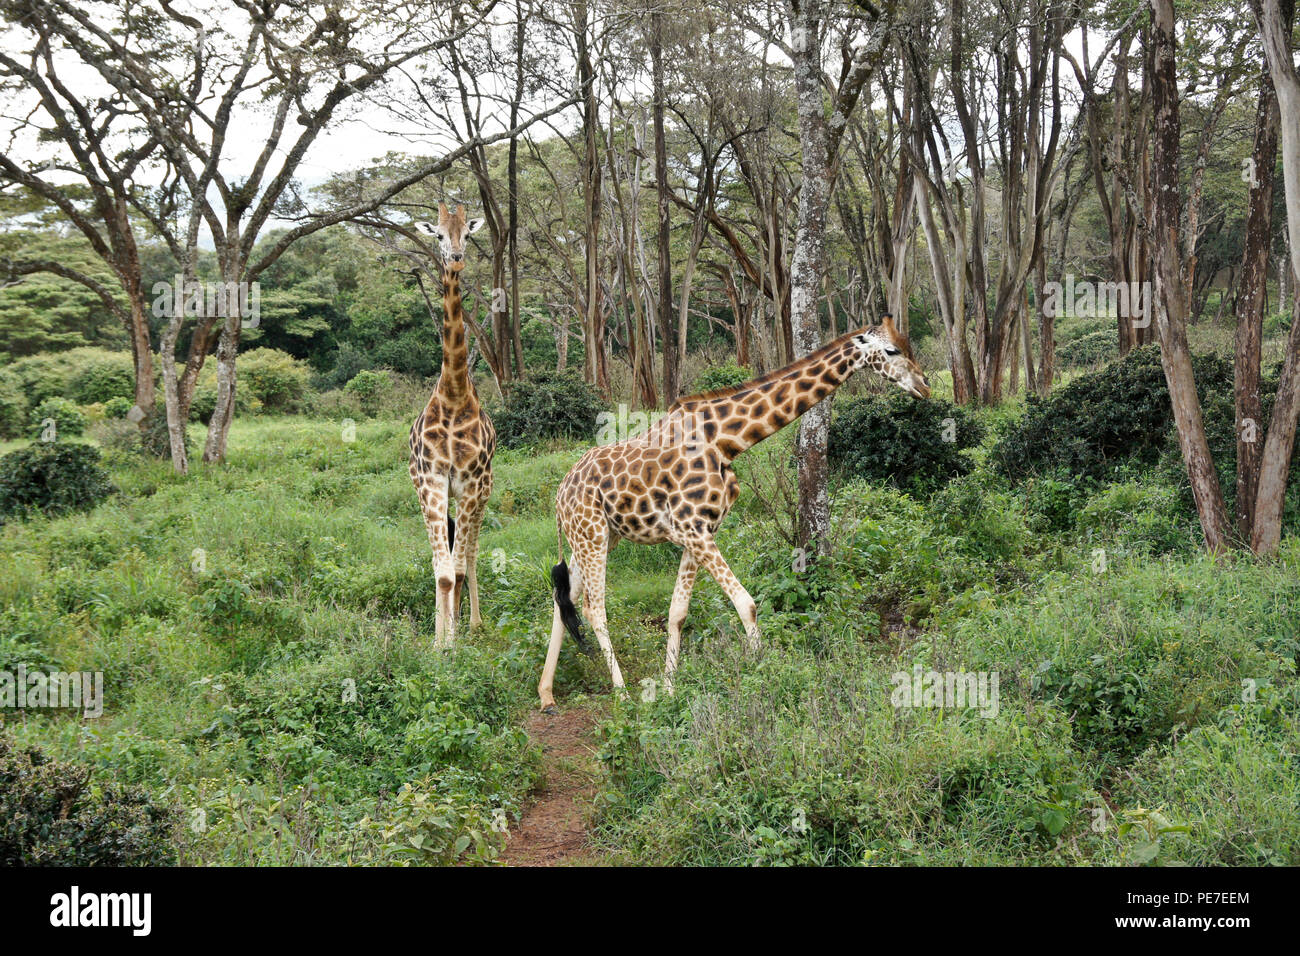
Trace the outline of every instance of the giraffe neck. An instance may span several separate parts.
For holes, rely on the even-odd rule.
[[[468,400],[471,390],[468,372],[468,352],[458,273],[449,269],[443,269],[443,295],[444,317],[442,343],[443,348],[441,371],[436,391],[443,400],[452,402]]]
[[[833,393],[855,370],[857,349],[852,340],[855,333],[847,333],[802,359],[754,382],[719,395],[683,400],[683,410],[694,414],[692,425],[728,461],[801,416],[810,408]]]

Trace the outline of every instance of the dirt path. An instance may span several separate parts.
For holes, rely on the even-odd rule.
[[[513,866],[554,866],[590,863],[584,814],[590,806],[595,790],[596,765],[594,755],[596,748],[593,733],[595,716],[582,708],[570,708],[554,716],[534,712],[524,726],[531,739],[542,747],[545,783],[533,793],[520,821],[511,828],[506,846],[500,857],[502,863]]]

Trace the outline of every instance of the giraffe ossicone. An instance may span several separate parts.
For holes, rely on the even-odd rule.
[[[438,223],[416,222],[416,230],[439,238],[443,265],[443,355],[440,375],[428,404],[413,424],[410,435],[410,473],[420,503],[433,555],[433,566],[437,581],[436,604],[436,644],[447,647],[454,639],[462,593],[468,583],[471,626],[481,623],[476,574],[478,536],[492,488],[491,464],[495,448],[495,429],[481,406],[468,369],[468,351],[458,274],[463,269],[466,238],[483,223],[465,218],[463,205],[453,214],[442,203]],[[452,499],[457,503],[456,523],[452,522],[448,510]]]
[[[553,570],[553,618],[551,639],[538,690],[542,708],[554,712],[553,679],[565,631],[581,641],[577,604],[582,601],[616,688],[624,685],[608,632],[605,610],[605,584],[608,553],[622,539],[645,544],[674,543],[683,549],[668,619],[664,687],[670,694],[685,620],[697,570],[702,566],[727,594],[742,621],[750,647],[759,645],[756,604],[729,568],[713,537],[739,495],[739,482],[730,465],[739,454],[791,422],[835,391],[855,371],[868,367],[918,399],[930,397],[930,386],[917,363],[907,338],[886,314],[880,324],[849,332],[790,365],[740,385],[681,398],[642,433],[588,450],[563,479],[557,492],[557,540],[560,561]],[[571,550],[572,570],[563,553],[566,540]]]

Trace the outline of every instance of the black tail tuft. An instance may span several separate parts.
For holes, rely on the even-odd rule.
[[[594,648],[585,638],[582,631],[580,618],[572,601],[570,593],[571,588],[569,571],[566,563],[562,561],[552,568],[551,577],[555,601],[560,611],[562,621],[566,629],[574,639],[581,651],[589,656],[594,656]]]
[[[448,516],[447,523],[448,547],[449,551],[454,548],[455,534],[456,527],[454,519]]]

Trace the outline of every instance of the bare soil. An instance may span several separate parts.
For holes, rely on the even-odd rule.
[[[575,707],[565,709],[555,716],[535,711],[527,720],[525,728],[530,737],[543,751],[544,783],[533,793],[520,821],[511,828],[500,862],[512,866],[555,866],[589,864],[594,862],[588,845],[585,815],[596,789],[595,744],[593,734],[595,718],[591,712]]]

